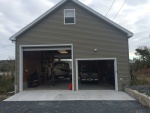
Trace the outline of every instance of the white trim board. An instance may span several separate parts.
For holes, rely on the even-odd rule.
[[[73,44],[53,44],[49,45],[20,45],[19,50],[19,92],[22,92],[23,90],[23,48],[28,47],[50,47],[61,46],[59,47],[65,46],[63,47],[68,46],[70,46],[71,50],[72,60],[72,91],[74,91],[74,76],[73,61]]]
[[[114,67],[115,81],[115,90],[118,91],[118,80],[117,76],[118,78],[117,73],[117,59],[115,58],[78,58],[75,60],[76,64],[76,88],[77,92],[79,89],[78,76],[79,78],[78,71],[78,61],[82,61],[91,60],[114,60]]]

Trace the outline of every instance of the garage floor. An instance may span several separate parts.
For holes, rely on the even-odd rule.
[[[30,88],[25,89],[27,90],[44,90],[42,89],[47,90],[68,90],[68,84],[73,82],[69,81],[71,80],[65,79],[60,79],[62,80],[58,80],[55,82],[55,86],[52,86],[51,82],[49,81],[48,81],[41,85],[36,87]],[[91,82],[87,83],[82,83],[82,85],[79,81],[79,90],[115,90],[115,87],[112,85],[108,83],[103,82],[95,83],[89,83]]]
[[[105,82],[93,83],[83,83],[81,84],[79,80],[79,90],[115,90],[115,87],[114,86],[110,84]]]
[[[5,100],[6,101],[50,101],[67,100],[135,100],[127,94],[123,92],[117,92],[113,90],[84,90],[78,91],[62,90],[26,90],[28,91],[24,91],[17,94]]]
[[[55,83],[54,87],[50,81],[47,81],[43,84],[42,84],[39,86],[31,88],[27,88],[26,90],[44,90],[42,89],[47,90],[67,90],[68,88],[68,84],[73,82],[68,79],[57,79],[59,80],[55,81]]]

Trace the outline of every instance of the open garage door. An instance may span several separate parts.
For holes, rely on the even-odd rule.
[[[110,59],[104,58],[106,59],[77,59],[76,62],[76,75],[77,73],[76,83],[77,91],[78,89],[81,90],[118,90],[117,79],[117,74],[115,70],[117,70],[116,65],[116,59]]]
[[[72,60],[72,45],[46,45],[40,46],[42,45],[29,46],[31,45],[27,45],[25,46],[21,46],[20,51],[20,91],[22,91],[25,89],[34,89],[39,90],[37,89],[60,90],[67,90],[68,88],[68,84],[73,84],[72,77],[73,79]],[[71,89],[74,90],[74,87]]]

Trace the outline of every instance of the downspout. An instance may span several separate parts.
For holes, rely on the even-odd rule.
[[[12,39],[12,43],[16,44],[17,43],[13,40]]]

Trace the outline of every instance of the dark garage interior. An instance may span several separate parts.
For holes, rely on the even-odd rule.
[[[23,54],[23,85],[24,89],[41,89],[60,90],[64,90],[68,89],[68,84],[72,83],[72,63],[71,54],[71,50],[47,50],[43,51],[24,51]]]
[[[78,76],[79,90],[115,90],[115,82],[114,65],[114,60],[79,60],[78,63]]]

